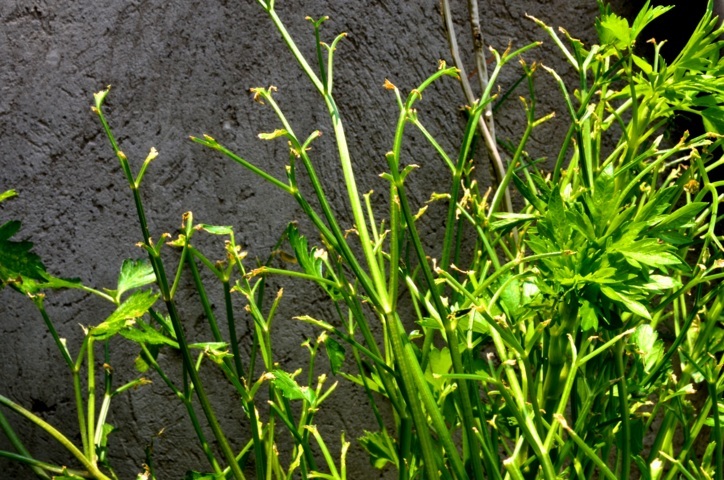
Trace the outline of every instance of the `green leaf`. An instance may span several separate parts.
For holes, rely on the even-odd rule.
[[[594,308],[588,300],[582,300],[579,311],[581,316],[581,327],[584,332],[589,330],[598,331],[598,317]]]
[[[607,286],[601,286],[601,292],[610,299],[620,303],[628,310],[633,313],[649,320],[652,318],[644,305],[625,294],[617,291]]]
[[[633,266],[639,268],[641,264],[653,267],[664,267],[668,265],[678,265],[682,263],[678,257],[669,252],[670,248],[668,245],[660,243],[656,239],[646,238],[641,240],[632,242],[624,240],[617,241],[608,247],[607,251],[610,253],[620,253]]]
[[[662,341],[658,338],[658,334],[650,324],[642,324],[637,327],[632,336],[631,339],[637,350],[637,354],[634,358],[638,359],[642,363],[645,374],[649,372],[657,364],[664,354],[664,346]]]
[[[534,206],[538,212],[543,213],[546,205],[526,183],[515,175],[513,175],[513,180],[516,187],[521,194],[530,204]]]
[[[135,328],[129,328],[120,330],[119,333],[125,338],[139,344],[152,345],[167,345],[177,349],[179,348],[178,343],[172,339],[167,337],[160,332],[156,330],[150,325],[142,321],[135,321]]]
[[[648,74],[652,73],[653,69],[650,63],[643,58],[636,55],[632,55],[633,62],[646,74]]]
[[[345,351],[344,347],[331,337],[328,336],[325,340],[325,350],[329,359],[330,363],[330,367],[333,374],[336,375],[343,365],[345,357]]]
[[[306,400],[309,404],[313,404],[316,397],[315,391],[305,386],[300,386],[289,373],[277,369],[272,372],[275,378],[273,381],[274,386],[281,392],[283,396],[290,400]]]
[[[200,224],[195,227],[214,235],[229,235],[233,234],[233,227],[229,226],[219,226],[203,224]]]
[[[546,214],[547,225],[550,231],[557,243],[559,247],[563,248],[568,242],[570,238],[570,226],[566,217],[566,213],[561,195],[559,186],[557,184],[551,191],[548,204],[548,210]]]
[[[0,204],[4,201],[14,197],[18,195],[17,194],[15,190],[11,189],[0,193]]]
[[[707,131],[719,134],[724,134],[724,109],[718,106],[707,108],[700,112],[704,125]]]
[[[502,212],[500,213],[496,213],[492,216],[494,220],[490,224],[491,230],[495,231],[498,230],[506,230],[536,219],[539,216],[531,214],[513,213]]]
[[[384,468],[387,463],[398,464],[397,456],[395,446],[392,440],[385,430],[378,432],[371,432],[365,431],[364,435],[358,439],[363,448],[370,454],[370,462],[378,469]]]
[[[430,350],[428,358],[429,360],[425,373],[425,377],[428,382],[434,386],[436,390],[440,390],[445,382],[445,379],[440,376],[448,373],[452,365],[452,361],[449,349],[445,346],[440,350],[433,346]]]
[[[642,32],[645,27],[651,22],[663,14],[669,11],[674,6],[661,6],[659,5],[652,8],[650,6],[650,2],[647,1],[643,8],[639,12],[633,22],[632,27],[632,40],[635,40]],[[648,40],[647,38],[642,40]]]
[[[596,21],[596,28],[598,32],[601,43],[612,45],[616,48],[621,50],[629,48],[633,41],[632,32],[627,19],[621,17],[613,13],[609,13],[604,15]]]
[[[592,194],[585,195],[584,199],[591,213],[591,218],[592,224],[597,226],[602,231],[606,231],[609,221],[617,213],[615,207],[617,200],[613,165],[610,164],[600,172],[594,182],[594,190]]]
[[[13,241],[9,239],[20,230],[20,222],[11,221],[0,227],[1,236],[6,238],[0,238],[0,288],[6,285],[10,285],[17,290],[23,293],[31,293],[37,290],[38,282],[42,282],[47,276],[45,268],[39,256],[32,251],[33,243],[26,241]]]
[[[674,229],[683,229],[692,226],[695,218],[698,214],[706,208],[709,204],[705,202],[692,202],[661,218],[660,216],[655,224],[655,228],[651,230],[652,235],[659,231]]]
[[[272,132],[266,133],[261,133],[257,136],[263,140],[271,140],[280,137],[285,136],[289,135],[288,134],[287,130],[283,129],[277,129]]]
[[[124,293],[130,290],[144,286],[155,282],[156,278],[151,265],[147,259],[134,260],[132,259],[125,259],[122,265],[118,279],[116,298],[118,301]]]
[[[0,226],[0,243],[8,240],[14,235],[18,232],[21,227],[21,222],[17,221],[10,221]]]
[[[123,329],[134,325],[136,319],[142,317],[155,303],[159,296],[150,291],[136,291],[125,301],[103,322],[97,326],[92,328],[90,332],[96,339],[104,340],[111,337]]]

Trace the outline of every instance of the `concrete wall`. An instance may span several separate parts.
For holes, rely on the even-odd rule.
[[[123,150],[137,167],[153,145],[161,155],[149,170],[143,189],[153,236],[177,229],[183,212],[192,210],[198,222],[233,225],[251,256],[265,256],[288,222],[301,217],[294,204],[238,166],[186,140],[189,134],[208,133],[283,179],[286,145],[258,141],[256,134],[279,126],[269,111],[252,102],[249,87],[278,85],[277,98],[302,137],[317,128],[330,132],[323,108],[260,7],[256,3],[230,0],[191,1],[175,0],[2,0],[0,12],[0,191],[14,187],[21,196],[0,206],[0,220],[22,219],[22,237],[30,237],[52,274],[82,278],[88,285],[113,288],[122,259],[143,256],[134,244],[140,240],[130,193],[90,107],[93,92],[112,84],[107,113]],[[387,77],[406,92],[434,71],[440,58],[449,58],[436,0],[408,2],[308,0],[278,3],[279,14],[304,52],[313,57],[313,39],[304,15],[333,17],[324,30],[329,37],[343,30],[350,34],[337,48],[337,100],[345,120],[362,191],[387,189],[378,176],[385,168],[384,153],[390,149],[397,112],[392,95],[380,86]],[[0,292],[0,393],[28,407],[73,438],[77,438],[70,377],[38,313],[27,300],[7,289]],[[114,399],[109,421],[120,429],[111,439],[112,460],[121,478],[133,478],[143,461],[143,447],[163,428],[166,432],[154,441],[159,478],[180,478],[187,468],[207,468],[181,407],[157,378],[154,384]],[[598,10],[595,1],[542,0],[482,0],[480,4],[487,41],[500,50],[544,38],[544,47],[525,56],[569,73],[542,32],[524,14],[529,13],[590,43],[595,37],[592,25]],[[314,333],[290,319],[311,310],[325,312],[318,293],[309,285],[289,283],[275,333],[277,353],[284,366],[302,366],[306,356],[299,344]],[[49,296],[47,308],[73,353],[78,350],[82,325],[97,325],[111,310],[110,306],[86,295],[63,291]],[[419,106],[428,127],[450,152],[461,135],[461,90],[449,79],[427,93]],[[351,438],[374,425],[361,391],[345,385],[334,395],[318,420],[331,441],[344,429]],[[423,166],[414,176],[414,201],[419,204],[447,183],[447,170],[417,136],[411,136],[408,160]],[[313,156],[335,205],[347,216],[340,176],[328,136],[316,145]],[[65,464],[67,456],[43,433],[12,415],[8,416],[36,458]],[[220,386],[211,386],[221,397],[216,404],[237,448],[246,428],[236,400]],[[557,150],[561,129],[554,122],[538,130],[528,146],[532,155],[550,155]],[[133,347],[113,341],[111,359],[117,385],[132,376]],[[522,129],[520,107],[512,100],[499,114],[499,135],[509,139]],[[541,74],[538,112],[542,115],[556,109],[564,117],[556,88]],[[376,478],[361,448],[354,442],[349,458],[351,478]],[[192,337],[204,329],[199,310],[189,301],[183,316]],[[30,472],[0,459],[1,478],[30,478]],[[501,78],[505,89],[519,76],[515,66]],[[460,34],[466,34],[463,2],[458,2]],[[169,354],[162,359],[171,371],[178,369],[178,359]],[[487,168],[479,167],[482,183],[489,183]],[[0,434],[0,449],[10,449]],[[429,221],[434,233],[435,213]]]

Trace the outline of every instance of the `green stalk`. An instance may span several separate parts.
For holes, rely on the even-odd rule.
[[[388,300],[382,288],[385,284],[384,277],[376,260],[372,247],[356,183],[346,138],[339,111],[331,94],[316,75],[299,50],[271,5],[262,3],[277,29],[295,58],[312,83],[325,100],[333,126],[339,156],[351,209],[353,214],[354,223],[360,239],[361,247],[369,269],[383,311],[389,310]]]
[[[90,460],[66,437],[59,431],[51,425],[29,411],[0,394],[0,404],[5,406],[29,420],[48,433],[76,458],[97,480],[110,480],[110,478],[101,472],[94,463]]]
[[[88,375],[87,382],[87,435],[89,446],[88,459],[92,465],[96,466],[95,421],[95,375],[94,352],[94,338],[88,335],[87,358],[87,371]]]
[[[30,466],[40,478],[47,479],[51,478],[45,471],[60,475],[72,475],[84,478],[90,477],[90,473],[86,471],[80,471],[59,466],[36,460],[29,456],[20,455],[10,452],[4,451],[0,451],[0,457],[4,457],[10,459],[11,461],[24,463]]]
[[[17,457],[22,461],[31,465],[31,468],[39,478],[50,479],[44,470],[50,470],[46,468],[41,468],[40,462],[33,459],[31,455],[13,429],[3,413],[0,410],[0,428],[15,449],[20,455],[17,455],[10,452],[4,452],[0,451],[0,456],[9,456],[13,455]]]
[[[172,382],[158,364],[153,357],[145,344],[140,344],[144,359],[159,375],[166,384],[183,403],[191,420],[195,432],[198,438],[200,444],[207,458],[215,473],[221,473],[221,469],[218,463],[202,429],[192,403]]]
[[[85,409],[82,389],[80,377],[80,371],[83,359],[85,355],[85,351],[88,347],[90,335],[86,334],[77,358],[73,366],[72,372],[75,402],[81,440],[85,456],[90,456],[90,450],[93,448],[91,439],[88,435],[86,423]]]
[[[190,377],[200,403],[212,430],[235,478],[241,480],[245,478],[236,460],[233,452],[224,434],[212,408],[194,365],[175,303],[171,297],[168,282],[160,255],[154,250],[147,224],[145,213],[139,191],[132,176],[127,158],[119,148],[101,109],[103,101],[109,90],[96,94],[96,105],[94,110],[98,115],[108,138],[119,160],[131,188],[140,226],[151,264],[153,268],[161,294],[168,311],[178,342],[184,365]]]
[[[422,389],[418,378],[413,378],[414,374],[410,367],[410,359],[407,353],[407,349],[402,338],[402,327],[396,313],[390,312],[385,317],[393,353],[400,371],[401,381],[400,387],[406,397],[417,431],[417,435],[422,451],[424,467],[428,480],[435,480],[439,479],[438,468],[435,460],[436,456],[428,426],[426,417],[418,400],[418,395],[424,399],[424,393],[429,394],[429,389],[426,393]],[[423,400],[429,414],[433,414],[430,408],[437,411],[436,403]],[[458,473],[464,475],[462,464],[458,458],[459,465],[457,465]],[[444,430],[438,433],[442,438],[446,433],[449,438],[447,427],[443,425]],[[453,453],[457,456],[457,450],[448,453],[453,460]],[[422,388],[427,389],[427,385],[423,383]],[[412,361],[416,362],[413,352]],[[423,377],[421,382],[427,382]],[[466,477],[460,476],[461,479]]]
[[[631,453],[631,439],[630,410],[628,402],[628,394],[624,355],[624,350],[625,342],[622,338],[617,344],[615,353],[616,373],[619,378],[618,390],[619,396],[619,408],[622,421],[622,448],[617,451],[622,464],[619,478],[622,480],[628,480],[630,476],[632,454]]]

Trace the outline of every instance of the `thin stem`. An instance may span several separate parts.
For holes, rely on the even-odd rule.
[[[72,442],[59,431],[51,425],[29,411],[0,394],[0,404],[5,406],[26,418],[48,433],[76,458],[97,480],[110,480],[110,478],[101,472],[94,463],[87,458]]]

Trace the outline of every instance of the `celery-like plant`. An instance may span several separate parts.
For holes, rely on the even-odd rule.
[[[716,153],[721,146],[724,61],[719,60],[720,34],[710,8],[681,54],[669,65],[657,53],[651,62],[634,54],[643,28],[667,10],[646,4],[631,25],[604,7],[597,25],[601,44],[589,47],[535,19],[578,75],[566,81],[550,68],[521,60],[536,44],[502,53],[492,50],[496,65],[480,77],[481,95],[476,99],[458,68],[444,64],[406,96],[387,80],[400,111],[385,174],[389,203],[380,206],[358,191],[342,118],[333,96],[333,65],[340,34],[328,45],[317,41],[316,68],[309,64],[276,14],[273,0],[258,0],[327,107],[353,218],[351,226],[343,224],[327,197],[309,149],[319,132],[298,136],[269,88],[254,88],[255,100],[272,108],[280,122],[259,137],[289,143],[287,179],[276,178],[206,135],[191,140],[224,154],[293,199],[321,237],[322,244],[312,246],[296,225],[289,225],[276,248],[290,246],[298,266],[281,270],[270,260],[249,270],[231,227],[196,224],[188,212],[179,235],[151,238],[140,190],[147,167],[157,154],[153,149],[136,174],[115,139],[102,109],[108,90],[96,93],[94,107],[132,191],[147,260],[124,261],[116,289],[100,291],[49,275],[27,242],[11,241],[20,224],[11,221],[0,227],[0,281],[32,297],[72,373],[81,445],[2,395],[0,404],[23,415],[57,439],[77,461],[77,469],[36,460],[1,415],[0,425],[17,451],[0,454],[28,464],[40,478],[116,478],[107,458],[110,399],[144,379],[113,390],[108,367],[102,406],[96,409],[95,344],[105,346],[105,364],[110,364],[109,338],[120,335],[139,345],[138,369],[161,379],[185,407],[207,461],[206,473],[188,472],[186,478],[346,478],[346,441],[337,460],[314,425],[320,407],[336,386],[325,387],[327,376],[313,377],[315,361],[323,344],[332,371],[365,391],[380,429],[358,439],[378,468],[395,468],[399,479],[545,479],[570,478],[723,479],[724,326],[722,322],[724,249],[715,233],[722,182],[710,181],[709,173],[724,162]],[[275,364],[271,328],[282,292],[266,303],[265,278],[278,274],[317,284],[333,304],[336,318],[314,318],[300,311],[297,319],[319,328],[318,340],[307,343],[309,362],[304,381]],[[450,170],[450,189],[432,197],[448,203],[441,246],[432,252],[423,244],[422,211],[410,202],[406,181],[416,168],[403,157],[406,128],[417,128]],[[111,317],[88,329],[75,360],[43,308],[43,289],[80,287],[117,305]],[[447,77],[462,80],[467,99],[467,122],[457,151],[450,155],[426,128],[415,104],[430,85]],[[553,115],[536,113],[535,79],[543,69],[559,84],[571,122],[551,171],[546,172],[525,151],[533,130]],[[528,124],[506,163],[498,151],[491,114],[499,73],[519,59],[528,94],[521,100]],[[249,423],[249,439],[228,439],[206,391],[200,365],[207,360],[218,367],[239,399],[239,415]],[[184,271],[189,273],[209,327],[209,338],[198,342],[188,339],[176,294]],[[665,126],[679,111],[700,115],[710,133],[694,138],[664,139]],[[481,135],[499,174],[497,185],[485,189],[474,176],[476,136]],[[244,356],[236,328],[241,318],[232,296],[241,294],[252,333],[250,356]],[[196,247],[197,234],[223,237],[225,258],[216,262]],[[168,372],[155,361],[161,347],[179,351],[182,372]],[[202,268],[216,280],[223,299],[223,318],[217,318]],[[525,206],[514,212],[506,193],[514,186]],[[292,440],[291,451],[278,453],[278,437],[285,430]],[[391,404],[394,418],[386,419],[378,411],[381,401]],[[156,478],[150,454],[142,478]],[[180,252],[172,269],[165,244]],[[343,371],[348,350],[357,370]],[[372,335],[376,321],[383,325],[383,339]],[[310,20],[320,41],[322,20]],[[79,374],[84,364],[87,372],[86,395]],[[442,2],[450,33],[449,11]]]

